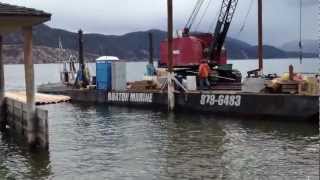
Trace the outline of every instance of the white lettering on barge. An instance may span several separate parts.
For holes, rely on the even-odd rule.
[[[129,102],[146,103],[152,103],[153,95],[152,93],[123,93],[111,92],[107,94],[108,100],[108,101],[113,102]]]
[[[204,105],[214,106],[218,105],[219,106],[232,106],[237,107],[241,106],[241,95],[206,95],[202,94],[200,100],[200,105],[206,106]]]

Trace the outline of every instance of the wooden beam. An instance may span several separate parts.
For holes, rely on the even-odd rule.
[[[28,143],[31,144],[35,143],[35,137],[34,133],[33,133],[35,129],[34,125],[35,117],[35,95],[36,89],[35,91],[34,72],[34,67],[32,57],[32,27],[28,26],[30,27],[25,27],[23,28],[24,40],[24,59],[25,75],[26,95],[27,103],[26,101],[27,109],[27,115],[26,119],[28,124],[27,129],[27,135]]]
[[[5,129],[6,124],[5,123],[5,116],[4,95],[5,91],[4,76],[4,64],[2,56],[2,36],[0,33],[0,130],[3,129],[1,130]]]

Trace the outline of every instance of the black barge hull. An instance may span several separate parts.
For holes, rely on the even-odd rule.
[[[310,119],[317,120],[319,117],[319,96],[305,96],[285,94],[274,94],[252,93],[235,92],[225,91],[196,91],[198,92],[182,93],[175,93],[176,110],[191,111],[208,113],[229,115],[233,116],[237,115],[254,116],[264,116],[305,120]],[[102,103],[110,105],[121,105],[131,107],[135,107],[142,106],[146,107],[167,108],[167,96],[166,92],[154,91],[135,92],[129,91],[112,91],[112,92],[93,90],[85,90],[67,89],[59,90],[59,88],[39,88],[39,92],[46,93],[62,94],[70,96],[74,102],[98,103]]]

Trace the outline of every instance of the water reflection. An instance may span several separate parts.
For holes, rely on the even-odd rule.
[[[278,138],[288,138],[294,140],[298,138],[309,137],[314,137],[319,135],[319,125],[317,122],[309,121],[311,122],[299,121],[282,120],[266,119],[258,119],[254,120],[240,119],[239,123],[240,122],[243,128],[244,129],[248,131],[246,132],[256,133],[257,130],[261,133],[268,134],[272,134]]]
[[[311,179],[318,179],[319,175],[319,132],[317,123],[309,123],[305,122],[265,120],[258,119],[254,120],[240,119],[231,123],[226,123],[223,128],[226,133],[226,137],[230,141],[224,145],[228,153],[224,153],[224,158],[229,167],[229,170],[233,172],[228,175],[229,180],[237,177],[241,177],[245,179],[249,177],[255,177],[277,179],[307,179],[308,177]]]
[[[319,175],[319,136],[318,125],[314,123],[295,122],[254,119],[228,118],[219,116],[203,115],[186,112],[170,113],[163,111],[148,109],[119,107],[103,105],[66,104],[44,106],[49,110],[49,120],[50,159],[48,154],[41,156],[37,153],[30,153],[12,143],[6,138],[0,141],[1,158],[5,159],[0,163],[0,176],[42,179],[178,179],[296,179],[316,179]]]
[[[0,144],[0,177],[6,179],[46,179],[52,174],[51,169],[49,152],[46,150],[35,150],[29,149],[27,145],[23,142],[22,142],[20,138],[12,134],[4,133],[0,134],[1,139]]]
[[[161,172],[163,177],[169,177],[172,179],[188,179],[192,178],[207,179],[213,179],[220,178],[223,174],[225,165],[222,158],[225,151],[223,145],[225,140],[224,138],[225,134],[220,125],[216,120],[210,120],[206,116],[186,114],[168,114],[166,118],[167,120],[167,145],[165,150],[164,148],[165,156],[165,164],[162,165],[165,171]]]

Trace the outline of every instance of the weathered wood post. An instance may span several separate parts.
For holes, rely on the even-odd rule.
[[[154,53],[153,44],[153,35],[150,31],[148,34],[149,40],[149,64],[153,64]]]
[[[258,0],[258,51],[259,67],[260,75],[262,75],[263,71],[263,17],[262,0]]]
[[[82,76],[81,78],[82,80],[81,86],[85,88],[86,88],[88,84],[89,86],[90,80],[90,78],[89,80],[85,73],[86,71],[85,72],[86,67],[84,57],[84,47],[83,42],[84,44],[83,35],[83,31],[80,29],[78,32],[79,49],[79,60],[80,68]]]
[[[5,121],[6,121],[5,111],[4,96],[5,91],[4,78],[4,65],[2,55],[2,36],[0,33],[0,130],[4,130],[6,125]]]
[[[174,85],[173,81],[174,75],[172,66],[173,56],[172,42],[173,40],[173,13],[172,0],[167,0],[168,21],[168,108],[170,111],[174,110],[175,104],[174,89]]]
[[[27,101],[26,104],[26,110],[27,110],[25,119],[27,124],[26,132],[27,138],[29,144],[35,144],[36,140],[36,137],[34,132],[36,127],[35,126],[35,92],[34,71],[34,67],[32,59],[32,28],[30,25],[29,27],[25,27],[23,28],[24,40],[24,60],[25,74],[26,96]]]
[[[78,32],[79,50],[78,48],[79,54],[78,52],[79,58],[79,62],[81,71],[84,72],[85,65],[84,61],[83,46],[83,31],[80,29]],[[84,79],[84,74],[81,76],[83,76],[82,79]]]

